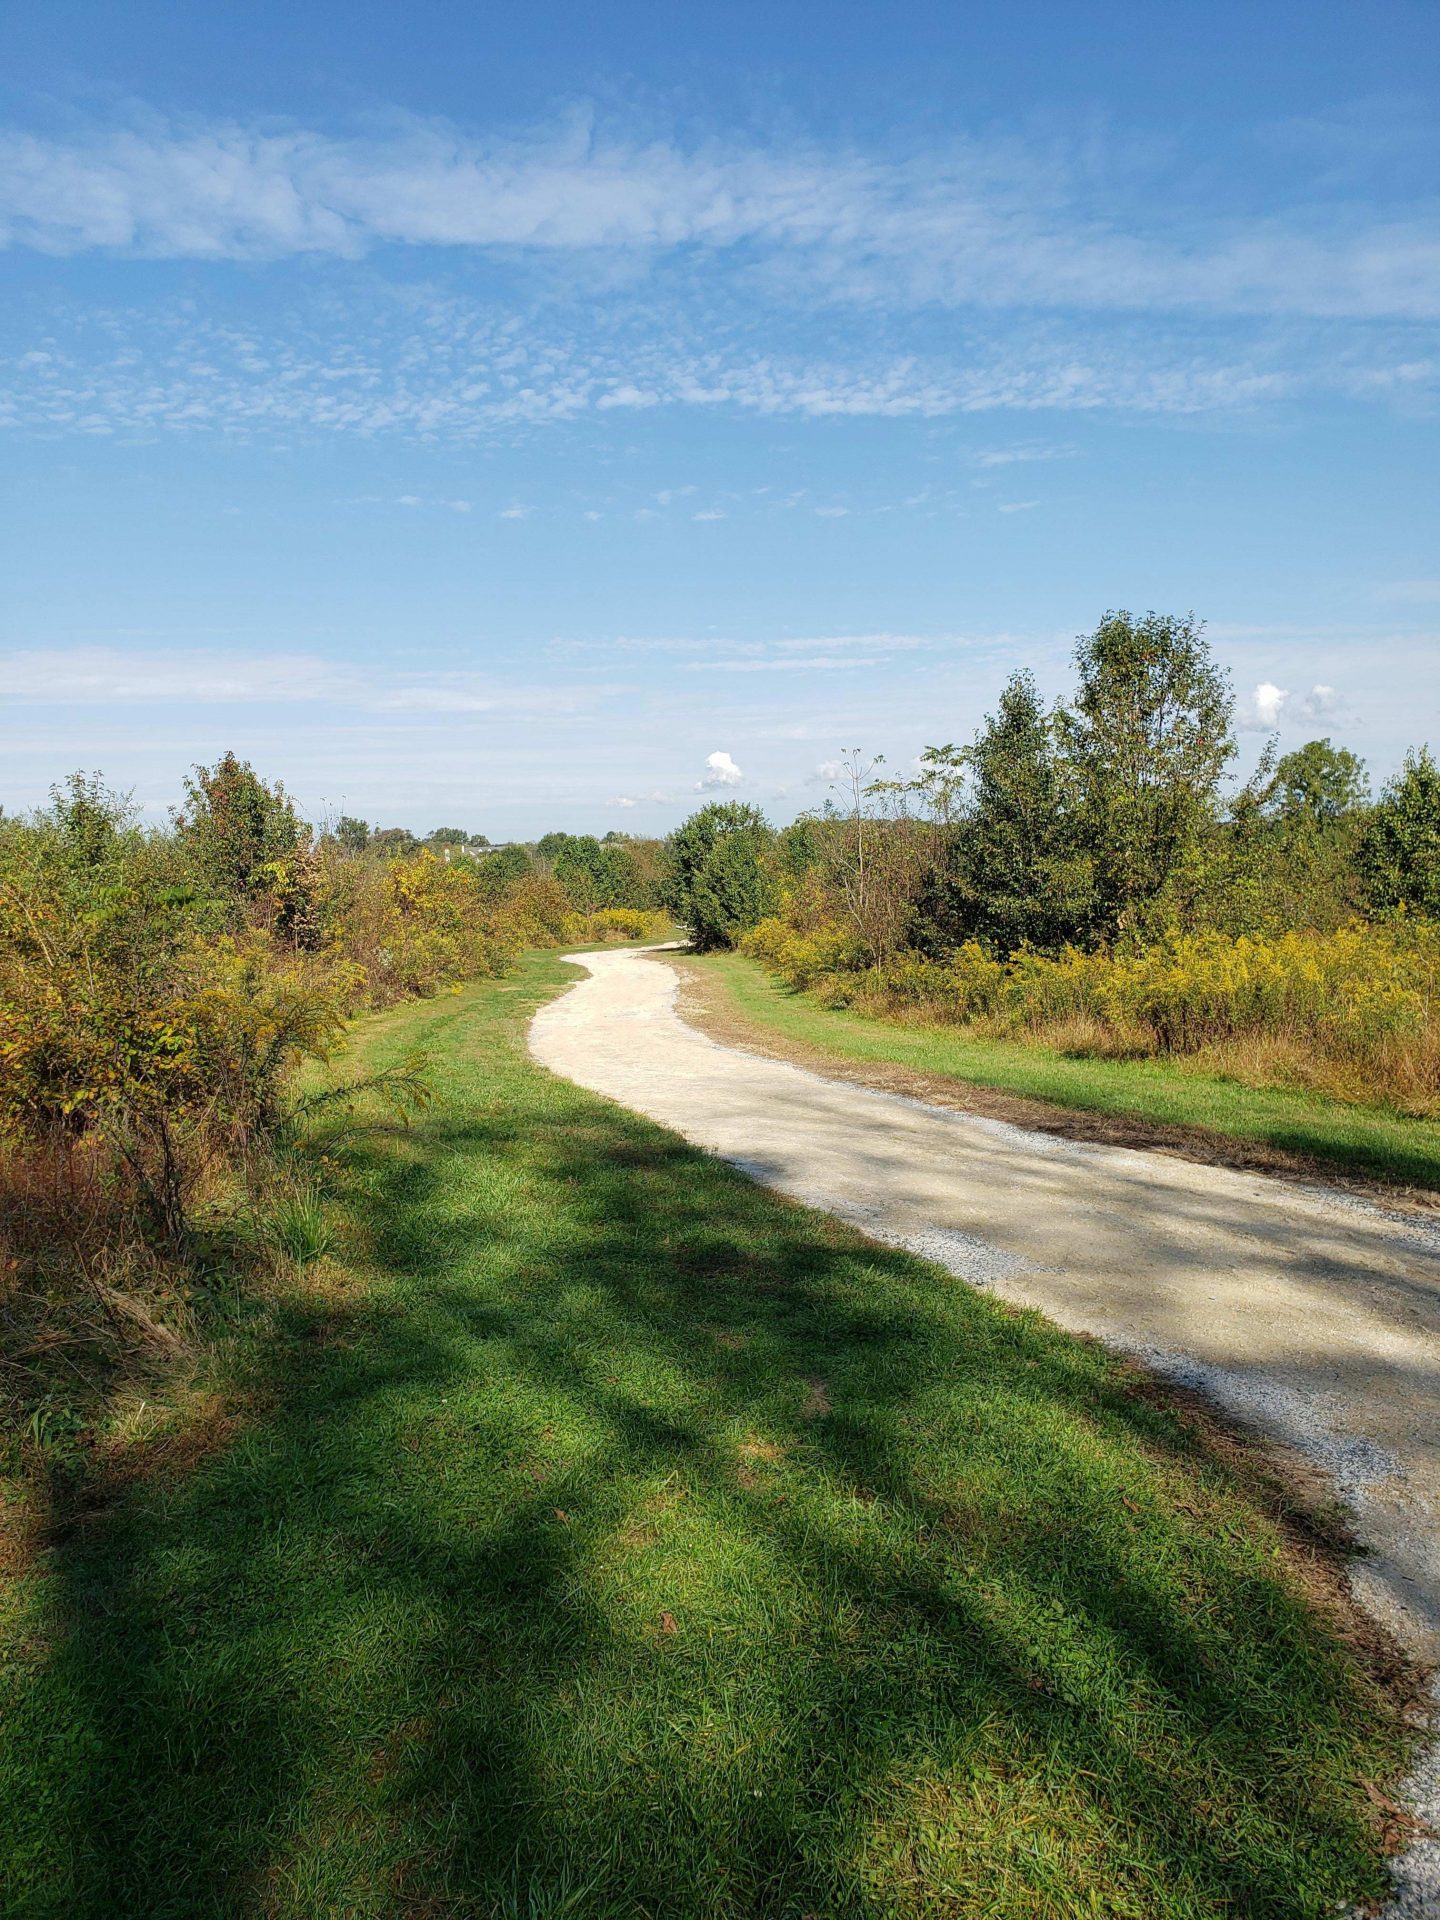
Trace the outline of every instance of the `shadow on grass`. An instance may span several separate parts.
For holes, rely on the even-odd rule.
[[[721,1916],[1320,1913],[1381,1884],[1361,1779],[1399,1752],[1389,1714],[1279,1575],[1268,1530],[1192,1438],[1091,1349],[764,1193],[660,1131],[523,1068],[499,1094],[476,1082],[408,1137],[374,1133],[335,1151],[345,1203],[364,1243],[367,1283],[295,1300],[252,1372],[253,1413],[237,1437],[182,1484],[153,1480],[71,1529],[55,1559],[55,1649],[9,1715],[8,1820],[18,1913],[88,1920],[209,1914]]]

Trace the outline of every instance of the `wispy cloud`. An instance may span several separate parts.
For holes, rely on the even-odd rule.
[[[0,655],[0,682],[12,704],[39,707],[238,707],[307,705],[379,714],[573,713],[590,707],[616,690],[607,682],[518,684],[497,674],[351,667],[313,654],[251,654],[181,648],[133,651],[109,647],[23,649]]]
[[[1423,216],[1380,218],[1347,200],[1187,229],[1170,198],[1165,218],[1136,211],[1133,196],[1113,190],[1108,207],[1082,154],[1009,140],[954,139],[905,156],[798,142],[636,137],[581,114],[540,133],[471,133],[447,123],[391,116],[383,131],[342,135],[300,126],[168,118],[136,108],[120,122],[97,121],[61,135],[16,130],[0,137],[0,239],[60,255],[95,248],[160,257],[244,260],[314,252],[353,257],[383,244],[584,253],[746,250],[799,263],[806,295],[968,305],[1420,318],[1440,313],[1440,242]],[[613,388],[604,405],[650,405],[648,389],[636,382]]]

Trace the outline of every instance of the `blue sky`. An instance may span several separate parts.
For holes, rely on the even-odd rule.
[[[0,28],[0,409],[5,545],[0,613],[0,805],[32,805],[71,766],[97,767],[160,816],[187,766],[234,746],[311,809],[520,837],[548,829],[663,831],[710,791],[756,799],[779,819],[822,799],[838,752],[856,744],[902,768],[928,744],[967,737],[1018,665],[1059,694],[1073,637],[1113,605],[1197,612],[1236,681],[1245,754],[1329,732],[1387,776],[1408,743],[1440,739],[1440,344],[1440,25],[1432,5],[815,5],[183,6],[55,3]]]

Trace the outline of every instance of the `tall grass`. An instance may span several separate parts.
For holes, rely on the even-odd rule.
[[[1002,960],[969,942],[938,962],[908,952],[884,968],[864,968],[852,940],[839,928],[802,933],[778,920],[766,920],[743,942],[745,950],[795,986],[814,991],[827,1003],[967,1025],[989,1037],[1030,1038],[1060,1051],[1089,1056],[1186,1059],[1254,1085],[1298,1084],[1349,1102],[1389,1105],[1420,1118],[1440,1114],[1440,925],[1399,917],[1379,924],[1354,922],[1334,932],[1292,931],[1259,938],[1215,932],[1173,933],[1148,945],[1120,951],[1067,949],[1056,958],[1025,950]]]

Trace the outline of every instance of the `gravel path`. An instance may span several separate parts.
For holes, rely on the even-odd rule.
[[[1328,1474],[1349,1503],[1371,1556],[1354,1568],[1356,1596],[1421,1658],[1440,1662],[1440,1225],[1322,1189],[1125,1148],[1075,1142],[817,1076],[792,1065],[721,1046],[687,1025],[677,1012],[678,975],[660,956],[632,950],[571,956],[590,976],[537,1014],[530,1036],[534,1055],[551,1070],[653,1118],[784,1192],[941,1264],[960,1277],[1142,1358],[1158,1373],[1201,1391],[1239,1419],[1298,1449]],[[1440,1845],[1425,1843],[1406,1860],[1416,1876],[1392,1914],[1440,1913]],[[1417,1800],[1440,1821],[1440,1779],[1413,1782]]]

